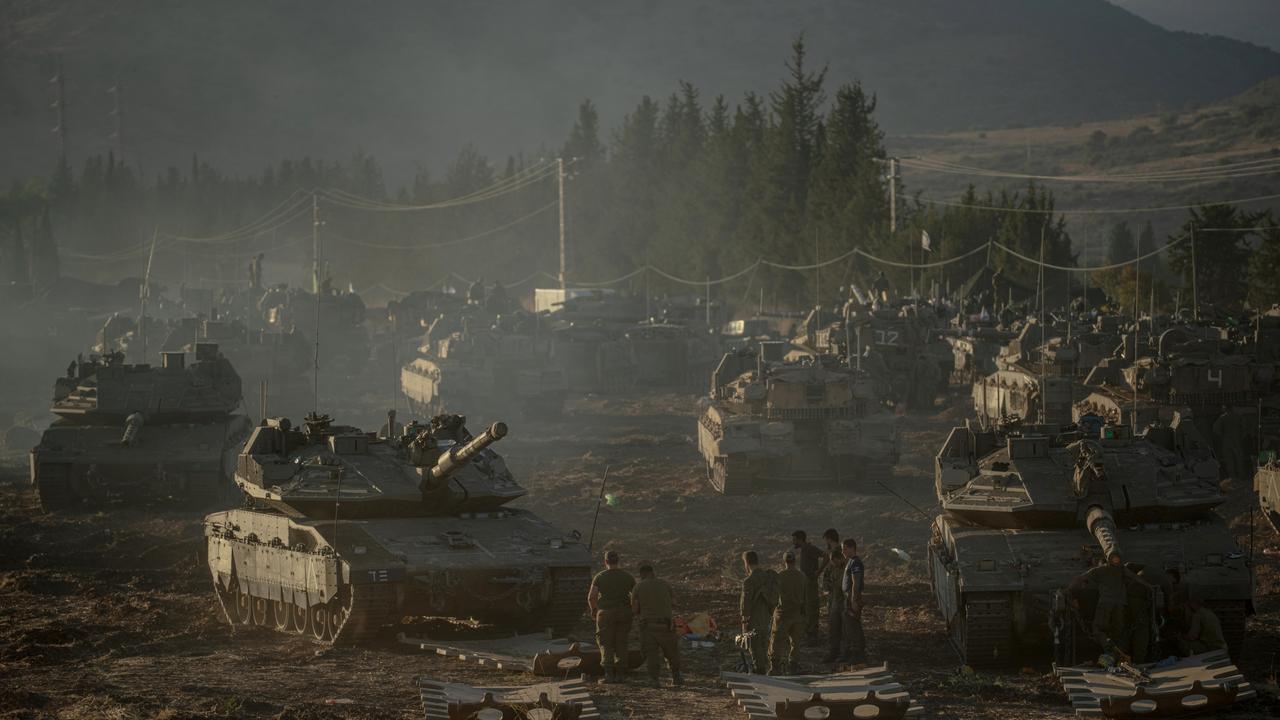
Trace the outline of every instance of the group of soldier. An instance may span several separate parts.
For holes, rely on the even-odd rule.
[[[1226,650],[1227,646],[1220,621],[1198,596],[1189,594],[1177,569],[1158,571],[1132,562],[1124,563],[1119,551],[1109,554],[1101,564],[1076,578],[1068,588],[1073,604],[1077,609],[1091,603],[1094,608],[1089,635],[1112,659],[1127,662],[1146,662],[1173,655],[1187,656],[1217,650]],[[1158,637],[1159,645],[1151,644]]]
[[[864,567],[853,538],[842,539],[834,528],[823,533],[824,549],[812,544],[801,529],[792,534],[792,548],[784,552],[778,570],[764,567],[756,550],[742,553],[744,572],[739,600],[740,646],[747,655],[748,670],[760,674],[783,675],[797,672],[797,657],[802,643],[819,643],[820,608],[825,597],[827,621],[827,654],[824,662],[839,665],[860,666],[866,663],[865,640],[862,624]],[[679,641],[673,610],[673,592],[669,583],[657,577],[651,564],[643,564],[638,567],[639,581],[622,568],[617,551],[605,552],[605,568],[594,577],[586,599],[595,623],[604,683],[620,682],[627,671],[629,637],[633,624],[637,624],[650,686],[657,687],[663,659],[671,671],[672,685],[682,685]]]

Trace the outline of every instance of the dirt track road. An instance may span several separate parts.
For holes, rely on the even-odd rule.
[[[234,631],[221,621],[204,567],[195,562],[202,540],[199,514],[143,509],[49,516],[41,513],[25,481],[25,457],[8,456],[0,467],[0,718],[352,718],[421,717],[413,679],[417,675],[488,685],[528,683],[530,677],[489,671],[432,656],[391,640],[369,648],[322,649],[305,640],[254,631]],[[564,528],[589,532],[600,477],[607,464],[614,504],[602,510],[595,548],[615,547],[630,565],[649,558],[677,588],[678,612],[708,611],[729,627],[736,612],[736,586],[725,573],[741,550],[755,548],[771,559],[787,547],[790,531],[801,527],[815,536],[831,525],[860,539],[868,569],[868,639],[871,658],[887,662],[934,718],[1069,718],[1067,701],[1043,666],[1000,677],[960,675],[930,594],[924,560],[929,525],[912,504],[928,512],[933,505],[930,459],[957,415],[906,419],[905,453],[894,480],[901,496],[784,492],[771,495],[723,498],[710,491],[692,443],[694,398],[666,396],[579,400],[563,421],[541,425],[512,423],[512,434],[499,448],[531,491],[521,504]],[[595,694],[606,718],[746,718],[716,681],[717,672],[734,664],[730,646],[686,653],[689,687],[678,692],[650,690],[635,684],[603,687]],[[1258,616],[1251,621],[1244,671],[1256,685],[1265,686],[1280,648],[1280,569],[1275,559],[1259,557]],[[1236,718],[1274,718],[1280,705],[1273,686],[1261,700],[1229,716]],[[1248,536],[1247,503],[1238,491],[1225,509],[1244,543]],[[1259,546],[1278,543],[1270,529],[1258,527]],[[823,650],[807,647],[803,661],[816,664]],[[911,554],[908,564],[894,558],[892,547]]]

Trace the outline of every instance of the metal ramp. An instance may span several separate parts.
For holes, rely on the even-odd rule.
[[[417,683],[426,720],[586,720],[598,720],[600,716],[587,689],[580,680],[550,682],[518,687],[498,687],[484,688],[417,677]]]
[[[1256,697],[1256,692],[1231,661],[1225,651],[1217,651],[1184,658],[1169,667],[1160,668],[1150,665],[1139,666],[1136,672],[1119,673],[1096,667],[1055,667],[1055,671],[1078,716],[1118,718],[1168,718],[1215,711]]]
[[[399,641],[439,655],[477,664],[499,670],[524,672],[545,677],[602,676],[600,649],[595,644],[567,639],[548,639],[545,634],[534,633],[487,640],[471,640],[437,641],[425,638],[411,638],[402,634],[398,636]],[[629,651],[628,664],[632,669],[643,663],[643,656],[636,648]]]
[[[752,720],[778,719],[783,720],[799,720],[809,718],[825,718],[829,720],[853,720],[857,718],[876,718],[880,720],[897,720],[922,714],[925,710],[893,677],[886,665],[862,670],[825,675],[783,676],[777,677],[740,673],[722,673],[721,678],[739,704]]]

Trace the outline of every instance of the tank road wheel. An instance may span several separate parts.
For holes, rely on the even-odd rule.
[[[292,630],[297,634],[308,634],[310,627],[310,614],[307,608],[295,604],[292,607]]]
[[[279,597],[272,602],[272,609],[275,629],[280,632],[293,632],[292,625],[293,610],[290,604]]]
[[[253,599],[250,595],[247,590],[241,589],[237,585],[234,590],[235,594],[236,616],[238,624],[243,625],[248,625],[253,624]]]
[[[261,627],[270,627],[275,625],[273,614],[273,604],[267,599],[254,596],[252,599],[252,612],[254,624]]]
[[[331,640],[329,607],[325,604],[318,604],[311,607],[309,611],[310,619],[310,626],[311,634],[314,639],[322,642],[326,642]]]

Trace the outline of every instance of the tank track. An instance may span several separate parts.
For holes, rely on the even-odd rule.
[[[586,600],[592,579],[589,568],[582,568],[559,568],[551,570],[552,582],[552,595],[547,607],[537,616],[535,630],[549,629],[555,637],[567,637],[582,618],[586,605]]]
[[[47,512],[54,512],[72,508],[82,503],[83,499],[75,490],[70,479],[65,474],[61,477],[52,477],[47,473],[37,473],[33,479],[34,485],[40,502],[41,508]]]
[[[951,625],[950,638],[964,664],[975,669],[1001,669],[1010,666],[1013,660],[1012,607],[1008,596],[1001,594],[978,594],[965,597],[962,612]]]

